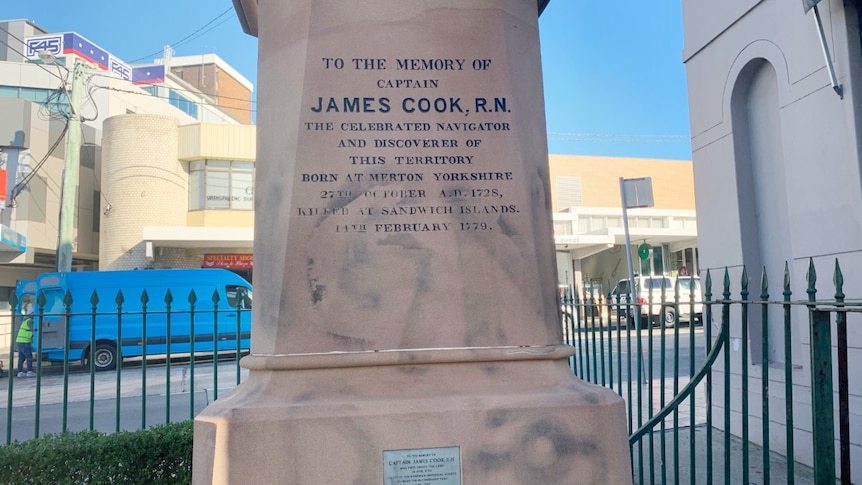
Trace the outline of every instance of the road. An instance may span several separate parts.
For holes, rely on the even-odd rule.
[[[577,350],[574,363],[579,375],[586,380],[600,384],[618,380],[629,381],[629,373],[637,375],[640,364],[642,370],[640,374],[644,377],[651,374],[647,371],[652,365],[654,378],[660,377],[671,378],[676,375],[685,376],[690,375],[692,352],[694,356],[694,367],[695,371],[701,368],[705,360],[705,347],[706,341],[702,327],[695,326],[693,344],[691,328],[685,326],[678,329],[663,329],[658,328],[623,331],[612,329],[587,329],[566,338],[567,342],[575,346]],[[638,347],[638,336],[640,336],[640,353]]]
[[[92,379],[88,370],[78,366],[71,366],[68,378],[64,378],[62,365],[43,366],[39,378],[12,378],[12,390],[10,395],[9,378],[0,379],[0,443],[5,443],[8,436],[19,441],[62,431],[64,419],[67,431],[79,431],[89,429],[92,415],[93,429],[104,432],[114,432],[118,427],[117,416],[120,415],[119,430],[132,430],[172,421],[180,421],[192,418],[216,397],[215,377],[218,373],[218,396],[222,396],[237,384],[237,368],[235,360],[221,360],[215,366],[211,359],[195,363],[194,370],[187,359],[173,360],[169,368],[163,359],[149,363],[147,367],[142,367],[139,362],[126,362],[119,374],[113,371],[95,373]],[[240,380],[245,379],[248,371],[240,368]],[[119,388],[119,410],[117,396]],[[10,396],[12,404],[10,417]]]
[[[688,383],[694,357],[694,372],[699,371],[705,362],[706,352],[706,340],[703,328],[683,326],[677,329],[663,329],[657,328],[626,331],[603,328],[583,330],[567,340],[575,343],[576,355],[569,361],[577,375],[590,382],[609,387],[615,391],[626,401],[631,429],[636,429],[661,409]],[[675,418],[677,425],[684,426],[705,422],[706,404],[703,384],[696,388],[694,401],[686,402],[673,417],[666,420],[668,425],[672,425]],[[632,380],[629,376],[641,376]]]
[[[68,431],[89,430],[91,420],[94,429],[105,432],[137,429],[167,422],[194,418],[215,396],[214,374],[218,373],[218,395],[222,396],[247,376],[247,370],[240,369],[238,378],[235,358],[223,359],[215,366],[211,360],[197,359],[193,370],[187,358],[172,359],[169,367],[164,360],[149,359],[146,368],[138,361],[126,361],[119,374],[114,371],[94,373],[92,380],[89,371],[78,365],[70,366],[69,378],[64,378],[62,365],[43,365],[39,378],[12,378],[12,390],[10,395],[8,378],[0,379],[0,444],[6,441],[8,428],[11,440],[26,440],[38,435],[62,432],[64,420]],[[682,377],[675,385],[681,389],[688,381],[691,354],[695,356],[695,369],[700,369],[705,359],[705,339],[702,327],[695,327],[693,348],[690,328],[682,327],[677,331],[667,329],[663,338],[660,328],[640,330],[641,352],[637,349],[638,333],[604,329],[577,333],[573,341],[577,351],[573,362],[579,376],[591,382],[611,387],[625,399],[643,408],[642,416],[648,416],[672,397],[676,372]],[[641,375],[641,380],[628,378]],[[665,357],[662,367],[662,349]]]

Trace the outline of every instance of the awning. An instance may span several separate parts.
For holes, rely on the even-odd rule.
[[[241,248],[251,249],[253,245],[254,230],[250,227],[191,227],[187,226],[171,227],[149,226],[143,228],[142,239],[158,247],[193,249],[208,250],[222,248],[242,249]]]

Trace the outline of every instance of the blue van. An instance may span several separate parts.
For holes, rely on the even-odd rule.
[[[171,354],[208,353],[250,348],[252,286],[237,274],[224,269],[155,269],[151,270],[45,273],[38,276],[35,311],[37,328],[34,349],[41,352],[40,359],[55,362],[64,362],[68,338],[68,359],[87,365],[92,354],[95,370],[113,370],[123,358]],[[120,306],[116,301],[121,291],[123,300]],[[195,300],[193,306],[189,299],[193,292]],[[72,303],[66,300],[68,292]],[[94,293],[98,300],[94,306]],[[68,310],[68,335],[66,318]]]

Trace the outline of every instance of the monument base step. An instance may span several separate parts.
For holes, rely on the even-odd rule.
[[[272,483],[295,485],[385,484],[389,485],[626,484],[632,483],[623,399],[610,390],[586,383],[572,375],[564,360],[535,359],[470,362],[404,363],[367,366],[367,354],[359,367],[311,368],[252,369],[246,382],[205,409],[195,421],[194,476],[195,484]],[[255,356],[260,363],[268,358]]]

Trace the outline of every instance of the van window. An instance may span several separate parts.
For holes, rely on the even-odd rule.
[[[21,296],[21,300],[19,305],[20,311],[23,315],[24,314],[28,313],[31,309],[35,311],[35,300],[34,295],[30,294],[26,294]]]
[[[48,289],[44,291],[45,300],[44,313],[47,314],[54,314],[58,315],[63,313],[65,310],[63,299],[64,294],[61,289]],[[38,312],[38,308],[34,310]]]
[[[673,283],[671,279],[666,277],[661,277],[655,278],[649,277],[644,279],[644,284],[647,289],[654,290],[663,288],[668,289],[673,289]]]
[[[681,289],[692,291],[692,285],[695,291],[700,291],[700,280],[696,278],[679,278],[679,284]]]
[[[229,306],[235,308],[248,309],[252,309],[252,290],[246,288],[238,285],[227,285],[225,291]],[[242,289],[243,295],[242,301],[237,302],[237,291]]]

